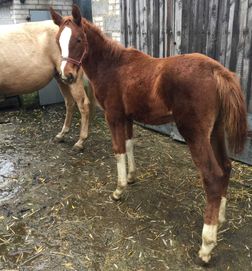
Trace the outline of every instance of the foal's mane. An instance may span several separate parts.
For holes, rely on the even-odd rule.
[[[94,38],[96,46],[98,45],[98,46],[102,47],[103,51],[103,57],[108,58],[113,58],[114,60],[119,59],[121,55],[124,48],[123,46],[116,41],[111,38],[106,36],[98,27],[84,18],[82,18],[82,23],[83,27],[85,30],[86,34],[92,36],[92,38]]]

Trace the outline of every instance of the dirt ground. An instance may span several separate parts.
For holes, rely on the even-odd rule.
[[[90,136],[86,142],[84,152],[74,153],[71,148],[78,137],[79,127],[78,114],[75,115],[73,130],[63,143],[54,143],[52,139],[60,130],[64,116],[64,107],[60,105],[29,111],[20,111],[0,112],[0,270],[46,271],[77,270],[131,271],[168,270],[252,270],[252,167],[233,162],[234,168],[229,190],[227,213],[227,221],[220,230],[218,245],[214,251],[213,258],[208,266],[199,265],[197,254],[200,246],[203,221],[202,216],[205,200],[198,174],[192,162],[186,145],[174,141],[167,137],[136,126],[135,131],[136,144],[135,153],[137,168],[137,182],[129,187],[122,200],[114,203],[109,197],[116,185],[116,164],[111,148],[110,135],[101,112],[96,114],[90,128]]]

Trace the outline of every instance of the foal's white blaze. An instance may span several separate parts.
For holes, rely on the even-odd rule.
[[[61,50],[62,57],[64,58],[68,58],[69,54],[69,44],[72,33],[72,32],[71,28],[67,27],[65,27],[61,33],[60,37],[59,38],[59,42]],[[65,79],[66,79],[65,75],[64,74],[64,69],[67,62],[67,61],[63,60],[61,64],[61,68],[62,78]]]
[[[217,243],[217,225],[210,225],[204,224],[202,234],[202,244],[201,248],[199,252],[199,256],[204,262],[208,262],[210,260],[211,256],[211,252],[216,245]]]
[[[221,223],[225,222],[225,218],[226,204],[227,200],[226,197],[222,197],[221,200],[219,212],[219,223]]]
[[[135,162],[133,150],[134,143],[132,139],[130,139],[126,141],[126,150],[128,161],[128,172],[129,170],[128,177],[128,181],[131,181],[134,176],[135,170]]]
[[[117,187],[115,191],[113,192],[113,196],[115,199],[119,199],[120,197],[127,185],[127,179],[126,162],[126,155],[125,153],[123,154],[116,154],[117,163],[118,179]]]

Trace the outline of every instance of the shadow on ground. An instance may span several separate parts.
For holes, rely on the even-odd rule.
[[[101,112],[98,112],[91,125],[91,131],[83,152],[75,154],[71,149],[78,136],[79,126],[76,113],[73,131],[63,143],[57,144],[51,141],[60,129],[63,122],[64,106],[52,106],[41,109],[30,111],[1,112],[0,117],[0,263],[0,270],[9,269],[31,271],[86,270],[90,271],[99,270],[141,271],[158,270],[252,270],[251,250],[252,246],[252,213],[251,209],[252,181],[252,167],[233,162],[234,168],[233,175],[230,185],[227,212],[228,220],[220,230],[219,242],[209,266],[205,267],[198,265],[197,254],[201,241],[201,233],[203,221],[204,195],[197,173],[187,149],[186,145],[175,142],[168,138],[136,126],[135,131],[136,145],[135,152],[137,167],[137,182],[130,186],[120,202],[112,202],[109,197],[116,185],[116,166],[111,147],[110,135]]]

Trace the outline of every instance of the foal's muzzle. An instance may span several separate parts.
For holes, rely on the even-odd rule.
[[[75,82],[76,80],[76,78],[72,75],[74,74],[70,73],[66,76],[62,77],[62,73],[60,73],[60,77],[63,82],[67,84],[71,84]]]

